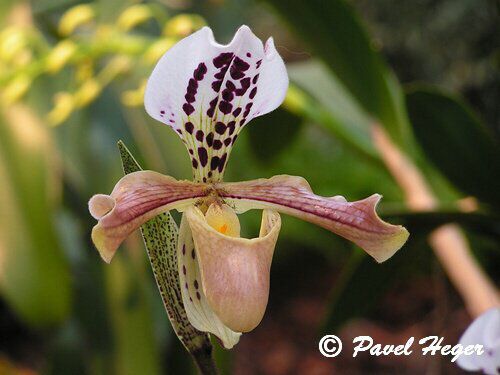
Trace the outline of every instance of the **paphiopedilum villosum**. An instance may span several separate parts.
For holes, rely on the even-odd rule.
[[[182,40],[165,53],[150,76],[145,93],[145,107],[150,116],[172,128],[179,134],[189,153],[194,177],[193,181],[180,181],[153,171],[140,171],[129,174],[118,182],[110,195],[97,194],[89,202],[90,213],[99,221],[92,231],[92,238],[103,259],[108,263],[123,240],[148,220],[163,212],[175,209],[183,213],[176,247],[182,300],[189,321],[198,330],[215,334],[228,349],[237,343],[242,332],[251,331],[259,324],[264,314],[268,300],[271,261],[281,225],[280,213],[288,214],[318,225],[355,243],[380,263],[394,254],[407,241],[408,233],[404,227],[386,223],[377,216],[375,209],[381,197],[378,193],[357,202],[348,202],[342,196],[322,197],[314,194],[306,180],[300,177],[284,175],[242,182],[223,182],[223,175],[232,148],[242,128],[252,119],[276,109],[284,99],[288,84],[286,68],[270,37],[264,45],[246,26],[242,26],[228,45],[217,44],[209,27],[205,27]],[[240,225],[237,215],[251,209],[263,210],[259,237],[250,239],[240,237]]]

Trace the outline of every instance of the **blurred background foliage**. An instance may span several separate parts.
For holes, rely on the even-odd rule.
[[[190,178],[189,160],[176,134],[148,117],[143,108],[144,84],[158,58],[178,40],[206,24],[212,27],[218,40],[228,42],[237,27],[246,22],[261,39],[272,34],[289,70],[291,85],[285,104],[273,114],[254,120],[239,139],[226,173],[226,180],[243,180],[283,173],[304,176],[319,195],[344,195],[351,201],[378,192],[385,196],[380,208],[382,216],[408,225],[412,240],[391,260],[379,266],[345,241],[316,227],[285,216],[273,266],[270,306],[262,325],[230,352],[216,348],[216,359],[223,373],[292,373],[305,363],[327,373],[339,368],[316,353],[317,339],[326,333],[338,331],[355,317],[403,328],[417,321],[440,327],[462,304],[445,277],[425,240],[430,231],[447,222],[462,224],[475,255],[494,282],[498,282],[500,234],[500,98],[498,4],[493,0],[423,0],[410,2],[354,0],[265,0],[169,0],[145,2],[122,0],[40,0],[28,2],[0,1],[0,360],[0,374],[149,374],[194,372],[191,362],[170,328],[139,235],[128,240],[110,266],[102,264],[89,239],[93,221],[86,209],[91,194],[110,191],[122,173],[116,142],[122,139],[144,167],[182,178]],[[417,213],[408,208],[405,192],[390,173],[372,136],[373,124],[378,124],[421,172],[439,201],[432,210]],[[259,222],[258,212],[242,215],[244,236],[256,235]],[[286,335],[281,329],[286,322],[298,325]],[[397,363],[398,369],[415,369],[414,365]],[[397,292],[404,287],[410,297]]]

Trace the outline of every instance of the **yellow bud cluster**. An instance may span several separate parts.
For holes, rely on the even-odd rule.
[[[162,38],[151,45],[145,52],[143,58],[146,64],[151,65],[156,64],[157,62],[164,53],[176,43],[176,39],[172,38]]]
[[[95,16],[94,10],[91,5],[86,4],[82,4],[71,8],[64,13],[59,23],[59,33],[64,36],[67,36],[73,33],[77,28],[81,26],[89,23],[93,20]]]
[[[75,98],[70,93],[66,92],[61,92],[55,95],[54,100],[55,104],[52,110],[48,113],[47,119],[50,125],[56,126],[62,123],[70,116],[73,111],[75,107]]]
[[[134,90],[129,90],[122,93],[121,98],[122,103],[126,106],[131,107],[135,107],[142,106],[144,101],[144,96],[146,84],[147,80],[143,80],[138,88]]]
[[[2,92],[2,103],[5,105],[9,105],[21,99],[25,95],[29,88],[31,84],[32,80],[29,76],[25,75],[19,75],[9,82],[4,88]]]
[[[47,57],[46,64],[46,68],[49,73],[56,73],[60,71],[68,62],[74,55],[77,50],[77,45],[72,41],[67,39],[60,42],[51,50]]]
[[[17,55],[25,49],[27,42],[25,31],[21,28],[12,26],[6,28],[0,32],[0,59],[7,62],[11,62]]]
[[[146,5],[142,4],[138,4],[127,8],[119,17],[116,23],[118,28],[124,31],[128,31],[150,19],[153,15],[150,7]]]
[[[184,37],[201,28],[206,24],[204,20],[201,16],[193,14],[182,14],[174,17],[169,20],[166,24],[163,31],[164,35],[171,37],[175,37],[180,38]]]

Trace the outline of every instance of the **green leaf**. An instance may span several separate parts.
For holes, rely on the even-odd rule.
[[[60,184],[60,172],[50,133],[27,107],[19,105],[5,110],[3,122],[0,126],[0,178],[2,186],[0,196],[0,292],[17,314],[27,323],[37,327],[55,324],[63,320],[69,314],[71,299],[71,285],[68,265],[63,253],[56,233],[54,220],[55,210],[58,204]]]
[[[428,158],[453,184],[465,193],[474,196],[500,210],[500,144],[490,135],[485,127],[473,113],[470,108],[458,99],[432,88],[417,87],[408,93],[406,99],[409,114],[417,140]]]
[[[164,305],[173,328],[180,340],[186,348],[198,361],[211,356],[212,347],[208,335],[195,329],[189,322],[182,302],[177,263],[177,247],[178,227],[170,213],[166,212],[153,218],[141,227],[141,231],[153,271]],[[124,172],[126,174],[142,170],[140,166],[121,140],[118,144]]]
[[[252,122],[252,126],[248,127],[248,134],[251,147],[254,154],[261,163],[268,163],[286,149],[297,136],[302,122],[302,118],[291,113],[291,112],[279,108],[266,116],[256,118]]]
[[[299,0],[266,0],[278,10],[290,26],[311,48],[314,54],[322,59],[335,74],[361,105],[365,111],[384,125],[395,141],[402,145],[407,143],[410,136],[406,122],[401,110],[398,106],[399,99],[393,96],[397,91],[392,86],[397,83],[374,48],[360,21],[351,6],[344,0],[311,0],[306,2]]]
[[[422,243],[426,238],[420,235],[410,237],[410,241],[390,259],[380,265],[360,249],[355,249],[341,273],[340,277],[330,295],[329,308],[320,332],[334,332],[350,319],[369,316],[375,309],[388,289],[392,287],[399,278],[407,278],[411,271],[415,271],[417,262],[427,262],[430,258],[422,250]]]
[[[496,215],[478,212],[469,213],[450,210],[446,211],[430,212],[400,212],[384,213],[382,210],[382,217],[390,222],[396,222],[405,226],[412,233],[426,234],[443,225],[449,223],[455,223],[475,232],[493,237],[500,240],[500,216]]]

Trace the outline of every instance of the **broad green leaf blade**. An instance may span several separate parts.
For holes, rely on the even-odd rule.
[[[473,212],[469,213],[450,210],[442,210],[444,211],[420,212],[392,212],[380,215],[386,220],[390,222],[397,222],[405,226],[412,233],[426,234],[439,227],[445,224],[452,223],[458,224],[472,231],[489,236],[495,239],[500,239],[500,216],[497,214],[491,214],[479,212]]]
[[[474,196],[500,210],[500,145],[467,106],[458,99],[443,93],[435,89],[421,87],[415,88],[407,94],[406,100],[409,114],[417,140],[428,158],[453,184],[465,193]]]
[[[58,203],[60,183],[59,166],[49,131],[26,106],[16,105],[4,110],[0,128],[0,292],[16,313],[28,324],[39,327],[61,322],[70,313],[71,287],[69,267],[63,253],[55,230],[54,215]]]
[[[379,264],[358,249],[354,251],[341,273],[340,277],[331,293],[328,310],[320,332],[335,332],[345,323],[351,319],[369,316],[379,304],[382,297],[395,283],[399,278],[407,278],[410,271],[415,269],[415,263],[418,257],[423,258],[425,262],[428,257],[422,256],[421,246],[417,247],[413,245],[418,241],[416,237],[412,237],[403,249],[386,262]],[[421,235],[417,237],[423,239]]]
[[[382,123],[387,129],[393,139],[401,145],[407,144],[409,136],[408,126],[393,94],[398,92],[391,87],[394,83],[393,78],[377,52],[373,49],[372,44],[360,21],[351,6],[344,0],[311,0],[306,2],[299,0],[266,0],[278,10],[290,26],[311,48],[314,54],[322,59],[335,74],[356,99],[368,114]]]
[[[288,70],[291,81],[300,87],[291,86],[285,104],[290,110],[294,111],[312,121],[319,123],[332,133],[338,139],[361,154],[369,159],[381,161],[375,148],[371,137],[370,128],[372,120],[366,114],[359,104],[339,81],[337,77],[329,71],[325,64],[315,60],[311,61],[289,64]]]
[[[181,296],[177,263],[177,248],[178,227],[171,215],[167,212],[156,217],[142,226],[141,231],[156,281],[167,313],[175,332],[188,351],[196,356],[200,353],[211,354],[212,347],[208,335],[197,330],[191,325],[186,315]],[[118,145],[125,175],[126,174],[142,170],[140,166],[121,140]]]
[[[280,108],[264,116],[253,119],[252,124],[247,130],[250,143],[253,153],[262,164],[269,164],[277,157],[296,139],[302,123],[302,118],[292,113],[281,108]]]

